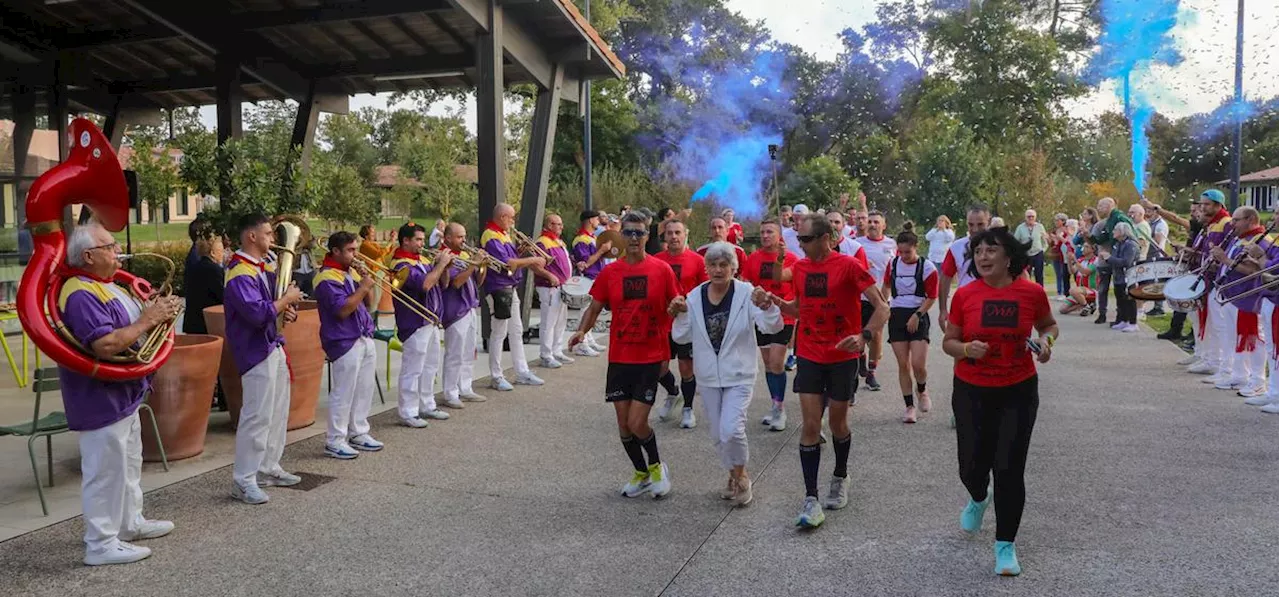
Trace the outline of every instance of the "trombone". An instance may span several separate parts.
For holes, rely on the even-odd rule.
[[[1219,304],[1224,304],[1259,294],[1268,291],[1273,291],[1277,288],[1279,279],[1277,275],[1280,270],[1280,264],[1265,268],[1219,286],[1216,298]],[[1261,278],[1261,284],[1233,294],[1227,294],[1227,290],[1253,281]]]
[[[407,280],[409,273],[407,268],[395,272],[381,262],[377,260],[357,252],[357,263],[361,265],[364,271],[358,273],[373,276],[376,283],[384,292],[388,292],[398,301],[420,317],[438,327],[442,324],[439,317],[405,291],[403,287]]]

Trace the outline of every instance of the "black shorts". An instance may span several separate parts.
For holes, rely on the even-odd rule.
[[[773,345],[780,345],[785,346],[789,344],[794,332],[794,324],[787,324],[779,332],[772,334],[764,334],[757,328],[755,331],[757,346],[762,347]]]
[[[917,312],[916,308],[896,307],[891,309],[888,327],[889,343],[900,342],[922,341],[929,342],[931,320],[928,314],[921,314],[915,334],[907,331],[907,324],[912,314]]]
[[[862,329],[867,329],[874,312],[874,308],[871,303],[864,299],[861,303],[860,313],[861,317]]]
[[[634,400],[650,406],[654,404],[659,381],[659,374],[662,363],[635,364],[609,363],[606,376],[606,402],[614,402]]]
[[[671,339],[669,342],[672,358],[687,361],[692,360],[692,343],[684,344],[680,344]]]
[[[856,358],[836,363],[826,364],[813,362],[801,357],[797,357],[797,367],[792,390],[798,394],[820,394],[828,399],[851,403],[858,386],[858,378],[859,364]]]

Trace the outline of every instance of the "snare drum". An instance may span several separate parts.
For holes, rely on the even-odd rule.
[[[1197,274],[1183,274],[1174,277],[1165,282],[1163,288],[1164,297],[1174,311],[1185,313],[1196,311],[1201,305],[1209,285]]]
[[[1166,296],[1164,290],[1166,283],[1171,279],[1188,272],[1178,261],[1171,259],[1157,259],[1134,265],[1126,270],[1125,275],[1128,294],[1138,300],[1164,300]]]
[[[579,310],[586,309],[590,304],[592,299],[590,295],[590,290],[594,281],[589,278],[581,276],[573,276],[560,286],[560,292],[562,300],[569,309],[575,309]]]

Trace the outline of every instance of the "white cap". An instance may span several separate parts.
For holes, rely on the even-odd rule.
[[[809,209],[806,205],[802,204],[796,204],[792,209],[793,213],[798,214],[806,214],[811,213]]]

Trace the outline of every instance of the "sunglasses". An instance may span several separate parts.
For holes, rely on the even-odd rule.
[[[625,229],[620,232],[624,237],[631,238],[640,238],[645,236],[647,232],[643,230],[629,229]]]
[[[811,242],[816,239],[821,237],[823,235],[797,235],[797,240],[802,243],[807,243]]]

